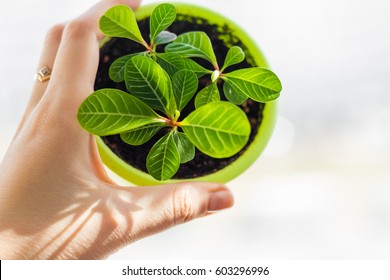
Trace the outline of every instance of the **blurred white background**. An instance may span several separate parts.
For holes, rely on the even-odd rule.
[[[215,9],[240,24],[258,43],[268,59],[272,68],[281,78],[284,88],[280,99],[279,120],[271,142],[263,156],[243,175],[229,184],[236,197],[236,205],[232,209],[176,228],[133,244],[113,255],[112,259],[341,259],[390,258],[390,0],[276,0],[181,0]],[[0,128],[0,159],[4,155],[27,102],[45,32],[51,25],[75,17],[93,4],[94,0],[73,0],[61,1],[43,0],[4,1],[0,1]],[[144,4],[155,2],[144,0]]]

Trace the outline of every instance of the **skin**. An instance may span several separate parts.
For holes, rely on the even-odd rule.
[[[62,24],[52,27],[47,35],[37,71],[43,66],[48,66],[52,71],[51,79],[45,83],[35,82],[30,100],[13,140],[0,166],[0,259],[98,259],[105,258],[119,249],[139,239],[162,231],[177,225],[232,206],[233,202],[232,194],[225,186],[211,183],[186,183],[160,186],[131,188],[118,185],[107,176],[99,156],[94,138],[85,131],[80,128],[76,118],[79,105],[92,92],[98,64],[99,42],[103,37],[97,26],[99,18],[111,5],[126,4],[135,9],[139,4],[139,0],[105,0],[98,3],[84,14],[66,24]]]

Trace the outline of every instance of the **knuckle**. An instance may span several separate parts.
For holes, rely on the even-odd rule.
[[[193,187],[186,185],[179,185],[181,186],[176,186],[173,192],[172,207],[172,211],[173,223],[174,225],[183,223],[193,219],[196,214],[196,196],[197,198],[196,192]]]
[[[63,24],[59,24],[52,26],[48,31],[46,35],[46,41],[49,42],[60,42],[64,28],[65,25]]]
[[[82,19],[75,19],[71,21],[65,26],[64,33],[64,37],[71,38],[78,38],[86,36],[90,31],[92,27],[92,23],[88,20]]]
[[[132,9],[136,9],[141,3],[141,0],[134,0],[133,2],[132,0],[130,4],[129,2],[129,4]]]

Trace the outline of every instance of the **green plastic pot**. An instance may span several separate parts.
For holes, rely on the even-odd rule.
[[[173,180],[161,182],[156,180],[146,173],[133,167],[125,162],[114,153],[105,144],[101,138],[97,137],[98,148],[102,159],[106,166],[115,173],[124,179],[136,185],[155,185],[165,183],[184,181],[200,181],[225,183],[237,177],[251,166],[264,150],[271,136],[275,124],[277,107],[277,102],[275,101],[266,104],[263,113],[263,118],[257,134],[254,140],[242,155],[228,166],[212,174],[192,179],[180,180]],[[210,24],[222,25],[227,24],[233,32],[247,48],[247,52],[252,56],[256,65],[260,67],[268,68],[267,63],[262,53],[254,41],[238,26],[233,22],[225,17],[213,11],[195,5],[174,3],[177,9],[177,14],[185,14],[190,16],[206,18]],[[152,11],[158,4],[151,4],[140,7],[135,13],[138,21],[150,16]]]

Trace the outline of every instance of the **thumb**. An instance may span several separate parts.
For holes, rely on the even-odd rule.
[[[178,184],[150,187],[137,188],[132,190],[133,197],[143,209],[132,214],[132,218],[134,233],[137,235],[131,237],[132,241],[154,234],[174,226],[209,214],[232,206],[234,202],[231,192],[224,186],[219,184],[203,183],[182,183]]]

